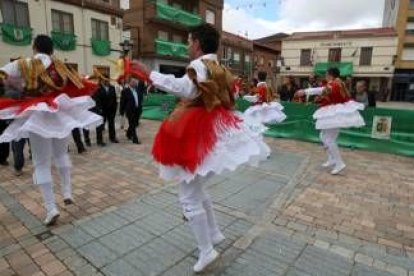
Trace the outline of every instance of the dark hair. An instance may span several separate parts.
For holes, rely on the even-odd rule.
[[[254,77],[252,81],[255,87],[256,85],[257,87],[258,82],[259,81],[255,78]]]
[[[267,73],[263,71],[259,71],[258,74],[258,80],[262,82],[266,81],[267,77]]]
[[[340,77],[340,73],[339,69],[335,67],[332,67],[327,70],[327,74],[335,78],[336,78]]]
[[[220,37],[220,35],[216,28],[212,25],[207,23],[205,23],[190,29],[191,38],[194,40],[198,40],[200,44],[201,49],[204,54],[213,54],[217,52],[219,47]]]
[[[53,47],[53,43],[50,37],[46,35],[38,35],[34,40],[33,44],[33,48],[37,50],[37,52],[49,55],[52,55],[54,51]]]

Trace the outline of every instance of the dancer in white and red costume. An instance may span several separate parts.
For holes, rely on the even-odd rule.
[[[318,100],[320,107],[314,114],[313,117],[316,121],[316,129],[320,130],[320,138],[327,152],[328,158],[326,162],[322,166],[326,168],[334,166],[330,174],[336,175],[340,173],[346,166],[342,158],[336,142],[341,128],[362,127],[365,123],[359,111],[364,109],[364,105],[353,101],[343,82],[340,78],[340,71],[336,68],[330,68],[326,74],[328,83],[325,87],[311,88],[298,91],[295,96],[301,96],[305,95],[308,97],[314,95],[320,96]]]
[[[53,57],[53,42],[48,36],[40,35],[35,38],[33,45],[34,57],[25,59],[20,59],[0,67],[0,76],[5,84],[6,90],[15,90],[21,95],[21,99],[0,98],[0,119],[13,119],[13,121],[0,137],[0,142],[7,142],[24,138],[29,138],[31,147],[34,168],[33,181],[41,189],[47,214],[44,223],[49,226],[55,223],[59,215],[53,191],[53,183],[51,171],[52,159],[58,170],[61,181],[61,189],[65,204],[73,204],[71,181],[71,163],[67,152],[69,137],[73,128],[85,128],[98,125],[102,121],[101,117],[89,111],[96,103],[89,97],[97,88],[96,84],[84,80],[75,72],[65,66],[63,62]]]
[[[182,101],[167,120],[163,122],[156,136],[153,148],[153,156],[160,166],[160,175],[164,180],[177,180],[180,184],[179,198],[186,218],[196,239],[200,253],[198,261],[194,267],[194,272],[200,272],[217,259],[219,254],[215,251],[213,246],[225,239],[217,224],[211,200],[205,189],[206,183],[210,176],[220,174],[226,171],[232,171],[244,164],[258,165],[258,161],[265,160],[270,153],[270,149],[263,141],[261,129],[250,128],[234,110],[234,78],[227,69],[219,64],[216,53],[219,46],[219,33],[212,25],[204,24],[191,30],[189,36],[189,53],[192,60],[187,69],[187,74],[181,78],[176,78],[172,75],[165,75],[154,71],[150,72],[143,64],[136,62],[132,65],[145,71],[153,85],[159,89],[180,97]]]
[[[287,117],[283,111],[284,108],[279,102],[273,101],[273,96],[271,91],[266,82],[267,76],[267,72],[260,71],[258,74],[257,94],[252,96],[250,95],[244,97],[244,99],[255,104],[245,110],[244,115],[245,118],[254,120],[264,124],[275,124],[283,122]]]

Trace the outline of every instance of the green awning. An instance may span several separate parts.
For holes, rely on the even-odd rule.
[[[202,23],[203,20],[202,20],[201,16],[179,9],[163,3],[157,2],[156,4],[157,14],[157,18],[170,21],[177,22],[181,24],[189,27],[196,26]]]
[[[318,76],[326,75],[325,74],[328,69],[332,67],[337,67],[340,71],[340,73],[342,77],[351,76],[353,73],[353,63],[351,62],[339,62],[335,63],[331,62],[327,62],[325,63],[316,63],[315,67],[314,68],[314,73]]]
[[[23,46],[30,45],[32,40],[32,29],[29,27],[19,27],[9,24],[1,24],[1,28],[2,40],[6,43],[13,45],[19,46]]]
[[[53,42],[55,47],[60,50],[65,51],[71,51],[76,49],[76,35],[69,33],[63,33],[55,31],[52,31],[51,36]]]
[[[111,49],[110,50],[111,42],[107,40],[101,40],[91,39],[91,44],[93,53],[98,56],[105,56],[110,55]]]
[[[156,41],[155,39],[156,49],[156,53],[161,55],[177,57],[184,58],[188,58],[188,50],[186,45],[179,43],[175,43],[167,41],[157,39]]]

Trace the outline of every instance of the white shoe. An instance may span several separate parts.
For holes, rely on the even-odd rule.
[[[327,161],[321,165],[323,168],[328,168],[336,164],[332,161],[330,160]]]
[[[47,226],[51,226],[55,224],[60,215],[58,210],[56,209],[55,209],[50,212],[48,212],[45,221],[44,219],[44,224]]]
[[[337,164],[331,172],[332,175],[336,175],[340,173],[340,172],[346,168],[346,165],[343,163],[339,163],[341,164]]]
[[[208,266],[212,264],[218,259],[219,255],[219,254],[216,250],[212,249],[211,251],[206,254],[204,254],[200,253],[200,256],[196,264],[194,265],[193,270],[195,273],[199,273],[204,271]]]
[[[218,232],[211,237],[211,240],[213,245],[217,245],[224,241],[226,239],[224,235],[219,231],[220,232]]]

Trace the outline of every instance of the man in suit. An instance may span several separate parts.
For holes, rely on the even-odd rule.
[[[142,113],[142,107],[144,95],[146,88],[144,82],[131,79],[128,86],[123,89],[121,94],[120,111],[121,116],[127,115],[128,122],[129,126],[127,132],[127,138],[135,144],[140,144],[136,131],[136,129],[139,125],[139,121]]]
[[[109,139],[112,143],[120,143],[116,138],[115,125],[115,119],[117,111],[118,104],[117,103],[117,99],[115,87],[109,84],[108,76],[105,76],[106,79],[102,79],[99,86],[98,90],[94,96],[96,103],[96,108],[98,109],[98,113],[103,117],[104,121],[103,125],[97,129],[97,135],[98,145],[104,145],[102,136],[104,128],[106,123],[108,123]]]

